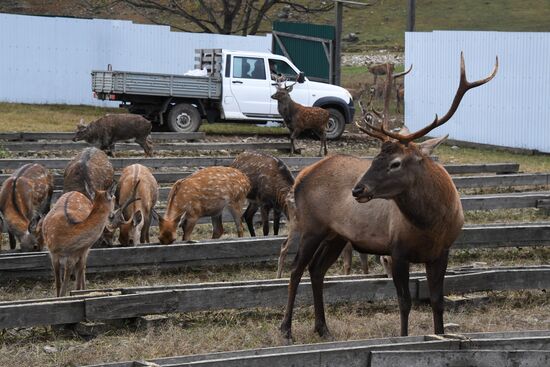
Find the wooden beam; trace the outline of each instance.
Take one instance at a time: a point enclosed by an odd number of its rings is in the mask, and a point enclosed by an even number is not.
[[[266,142],[236,143],[201,142],[199,143],[154,143],[154,151],[175,151],[179,152],[207,150],[217,151],[222,150],[277,150],[286,152],[290,151],[290,142]],[[2,148],[12,152],[40,152],[61,151],[65,152],[70,151],[79,151],[85,148],[93,146],[93,145],[81,142],[51,142],[43,141],[41,142],[7,142],[1,144]],[[136,143],[117,143],[115,147],[115,155],[117,151],[143,151],[142,147]]]
[[[171,245],[148,244],[135,247],[117,247],[91,250],[88,260],[87,269],[88,274],[101,273],[112,273],[128,271],[143,271],[155,269],[176,269],[191,266],[217,266],[231,264],[257,263],[277,260],[284,236],[261,237],[236,239],[207,240],[189,244],[179,242]],[[485,248],[489,247],[545,246],[550,245],[550,223],[546,224],[514,225],[466,226],[457,240],[450,250]],[[5,253],[0,255],[0,279],[51,277],[51,265],[48,253],[44,252],[34,253]],[[297,248],[291,248],[287,257],[289,260],[296,252]]]
[[[5,132],[0,134],[0,140],[16,141],[57,140],[71,140],[74,136],[74,132]],[[152,132],[151,136],[154,141],[159,140],[174,140],[178,141],[187,140],[200,140],[205,138],[205,133],[203,132],[180,133],[168,132]]]

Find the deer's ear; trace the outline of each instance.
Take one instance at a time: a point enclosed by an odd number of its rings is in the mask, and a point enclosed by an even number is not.
[[[87,127],[86,126],[85,122],[83,118],[82,117],[79,121],[79,122],[77,126],[79,129],[83,129]]]
[[[109,188],[108,191],[108,195],[109,199],[114,198],[117,190],[117,185],[116,181],[113,181],[113,182]]]
[[[95,197],[95,190],[91,187],[89,186],[87,181],[85,179],[84,184],[85,190],[87,194],[88,197],[93,201]]]
[[[423,142],[418,144],[422,153],[426,155],[431,155],[434,150],[449,137],[446,135],[442,137],[429,139]]]
[[[33,233],[36,229],[38,224],[42,218],[42,216],[38,214],[39,215],[34,215],[30,222],[29,221],[28,229],[29,233]]]
[[[290,86],[285,88],[286,89],[288,93],[292,92],[293,88],[293,85]]]

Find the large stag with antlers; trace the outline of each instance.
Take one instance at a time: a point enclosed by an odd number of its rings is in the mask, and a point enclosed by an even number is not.
[[[359,252],[383,255],[391,255],[393,280],[397,290],[401,320],[401,335],[408,335],[408,319],[411,307],[411,298],[409,288],[409,263],[425,263],[432,309],[435,333],[443,334],[443,284],[450,247],[461,231],[464,220],[460,198],[451,178],[444,168],[430,158],[430,154],[446,137],[427,140],[421,143],[413,143],[447,121],[453,116],[466,92],[490,81],[496,74],[498,67],[498,57],[492,74],[486,78],[475,82],[468,82],[465,73],[464,61],[461,53],[461,73],[459,86],[449,111],[441,118],[436,117],[431,124],[414,133],[407,134],[390,132],[387,126],[389,114],[389,88],[387,88],[381,127],[365,120],[366,126],[360,127],[363,132],[382,141],[381,152],[371,161],[350,156],[338,155],[321,160],[298,175],[294,186],[295,216],[287,242],[288,246],[299,246],[291,276],[288,291],[288,302],[281,329],[284,336],[291,339],[291,325],[293,309],[297,288],[305,268],[309,264],[315,311],[315,331],[321,335],[328,333],[325,317],[323,298],[323,282],[326,273],[349,240]],[[386,84],[391,84],[392,75],[388,74]]]
[[[330,113],[325,109],[318,107],[307,107],[293,101],[290,96],[295,82],[287,87],[286,82],[278,81],[276,84],[276,93],[270,97],[278,101],[278,112],[283,118],[285,125],[290,130],[291,152],[292,156],[295,151],[299,153],[295,146],[295,139],[304,131],[309,129],[314,131],[319,137],[321,141],[321,146],[319,152],[319,156],[323,156],[323,148],[325,156],[327,154],[326,131],[329,121]]]

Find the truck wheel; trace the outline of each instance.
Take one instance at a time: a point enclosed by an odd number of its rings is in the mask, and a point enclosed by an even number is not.
[[[193,105],[185,103],[181,103],[176,105],[172,107],[168,115],[168,119],[167,124],[170,131],[175,132],[196,132],[199,128],[202,120],[199,112]]]
[[[329,121],[326,132],[328,140],[335,140],[339,138],[343,134],[345,127],[345,121],[344,117],[341,112],[333,108],[327,108],[330,114]]]

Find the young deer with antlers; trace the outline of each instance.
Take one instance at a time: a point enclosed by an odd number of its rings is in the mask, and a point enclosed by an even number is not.
[[[278,101],[278,112],[283,117],[285,125],[290,130],[291,152],[292,156],[295,151],[299,153],[295,146],[295,139],[299,136],[302,131],[310,129],[314,131],[319,137],[321,141],[321,146],[319,152],[319,156],[323,156],[323,148],[325,156],[327,154],[326,131],[329,121],[330,113],[325,109],[318,107],[306,107],[293,101],[290,96],[295,82],[289,86],[279,81],[276,84],[276,93],[270,97]]]
[[[296,221],[287,240],[289,246],[299,245],[289,284],[287,309],[280,328],[284,336],[291,339],[291,326],[293,309],[297,288],[305,268],[309,265],[314,301],[316,332],[323,336],[328,333],[325,317],[323,298],[323,281],[326,273],[349,240],[359,252],[383,255],[391,255],[393,280],[397,290],[401,320],[401,335],[408,335],[408,319],[411,307],[411,298],[409,288],[409,262],[425,263],[433,315],[435,333],[443,334],[443,284],[450,247],[461,231],[464,220],[460,198],[451,178],[444,168],[430,158],[430,154],[446,137],[427,140],[421,143],[413,143],[447,121],[453,116],[466,92],[488,82],[495,76],[498,69],[498,58],[492,74],[487,78],[474,82],[468,82],[465,75],[464,61],[461,53],[461,73],[459,86],[449,111],[441,118],[436,117],[431,124],[412,134],[401,134],[388,131],[389,109],[389,87],[386,91],[382,126],[366,122],[366,127],[360,127],[363,132],[382,141],[381,152],[371,161],[349,156],[337,155],[321,160],[299,175],[294,186],[294,197],[296,208]],[[387,75],[387,84],[391,84],[391,74]]]
[[[136,197],[131,206],[126,206],[124,210],[118,210],[109,216],[109,224],[106,226],[109,231],[114,232],[116,228],[120,228],[119,241],[123,246],[135,246],[141,243],[150,243],[150,236],[149,232],[153,214],[153,210],[158,198],[158,184],[154,176],[148,168],[139,164],[134,164],[124,168],[120,177],[116,195],[118,204],[124,207],[123,203]]]

